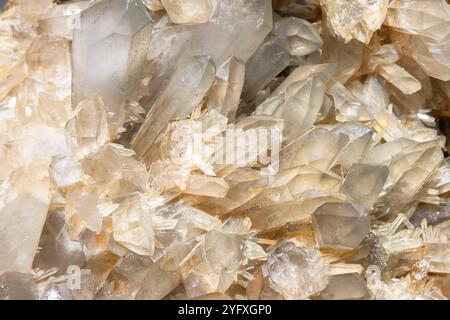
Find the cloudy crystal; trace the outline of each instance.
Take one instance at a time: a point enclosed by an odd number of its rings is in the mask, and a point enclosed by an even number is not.
[[[347,203],[330,202],[319,207],[312,215],[313,226],[316,233],[316,240],[321,248],[348,249],[353,249],[358,247],[369,231],[369,225],[370,219],[366,209],[358,205]]]
[[[74,31],[72,50],[73,74],[73,102],[75,106],[83,100],[89,99],[97,93],[105,104],[107,111],[113,114],[112,122],[116,128],[121,126],[124,115],[124,105],[127,99],[134,98],[135,89],[141,79],[144,62],[150,41],[150,37],[153,24],[151,19],[141,1],[133,0],[103,0],[83,11],[80,16],[80,27]]]

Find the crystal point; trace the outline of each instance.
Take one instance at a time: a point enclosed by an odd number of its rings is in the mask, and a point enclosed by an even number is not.
[[[342,187],[342,191],[350,196],[353,201],[362,205],[367,209],[370,210],[375,202],[378,198],[386,180],[389,172],[388,167],[384,166],[377,166],[354,164],[347,175]]]
[[[127,99],[134,99],[134,91],[141,78],[145,59],[150,41],[150,36],[153,25],[152,21],[141,1],[135,0],[102,0],[83,11],[80,16],[80,28],[75,30],[73,38],[72,51],[73,75],[73,102],[75,106],[83,100],[88,99],[95,95],[99,95],[105,104],[107,111],[113,114],[112,122],[116,128],[120,127],[124,117],[124,105]]]
[[[355,204],[345,203],[331,202],[321,205],[312,215],[312,219],[317,241],[320,247],[326,248],[343,249],[353,249],[358,247],[369,231],[369,217],[367,211],[361,206]]]
[[[159,98],[155,103],[142,126],[133,141],[133,146],[139,156],[143,157],[149,150],[153,143],[171,119],[175,117],[187,117],[192,111],[201,101],[213,82],[215,74],[215,66],[213,60],[207,56],[197,56],[188,61],[180,66],[172,76],[166,88]]]
[[[373,33],[380,28],[386,16],[388,7],[389,1],[385,0],[375,0],[377,1],[363,0],[338,1],[332,0],[321,0],[322,7],[325,11],[327,16],[327,23],[335,35],[347,43],[352,39],[356,39],[364,43],[369,43]]]

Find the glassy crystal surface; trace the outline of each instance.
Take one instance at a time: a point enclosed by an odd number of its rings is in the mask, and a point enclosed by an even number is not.
[[[401,0],[396,0],[389,4],[388,13],[386,19],[386,24],[400,30],[405,33],[422,35],[431,38],[440,42],[442,40],[449,34],[448,25],[450,21],[450,9],[447,2],[440,0],[410,1]]]
[[[271,80],[288,66],[291,58],[287,49],[287,42],[286,38],[270,33],[261,45],[256,51],[246,66],[245,81],[243,91],[243,97],[245,100],[249,100],[257,94],[259,90],[263,89]],[[269,64],[266,63],[267,59],[273,59],[273,63]]]
[[[369,299],[370,295],[366,285],[365,281],[359,274],[351,273],[352,274],[335,275],[330,277],[327,287],[320,293],[320,299],[327,300],[364,300]]]
[[[244,83],[246,72],[246,67],[242,62],[232,56],[230,59],[221,66],[217,68],[216,77],[207,95],[208,101],[208,108],[211,110],[215,110],[219,113],[226,116],[229,121],[233,121],[235,117],[239,105]]]
[[[208,22],[210,18],[213,14],[216,5],[215,0],[161,0],[161,2],[168,14],[172,22],[178,24],[191,24],[204,23]]]
[[[2,245],[0,251],[0,273],[8,271],[27,273],[31,271],[33,259],[39,244],[39,240],[47,214],[48,204],[36,198],[31,194],[23,194],[5,205],[1,210],[0,231],[0,238]]]
[[[71,240],[65,220],[65,212],[60,210],[50,213],[44,226],[39,244],[40,250],[36,255],[33,262],[33,267],[44,270],[48,270],[52,268],[57,268],[58,272],[64,274],[69,266],[77,265],[78,266],[83,266],[85,262],[85,258],[82,245],[80,242]]]
[[[305,20],[294,18],[281,18],[274,21],[274,28],[254,54],[246,67],[246,74],[243,95],[244,100],[249,100],[255,96],[259,91],[269,84],[271,80],[292,63],[295,58],[307,55],[319,49],[322,45],[322,40],[315,26]],[[271,59],[272,63],[267,64],[267,59]]]
[[[144,5],[149,9],[153,11],[159,11],[164,9],[164,8],[160,0],[143,0]]]
[[[50,33],[56,36],[63,37],[72,40],[73,36],[74,30],[80,27],[80,12],[88,8],[91,3],[90,1],[75,1],[66,4],[62,4],[51,8],[43,15],[39,16],[39,31],[45,33]]]
[[[313,226],[316,233],[316,239],[320,247],[326,248],[347,249],[357,248],[369,231],[370,218],[366,210],[360,206],[355,204],[345,203],[331,202],[321,205],[312,215]]]
[[[124,115],[124,105],[127,99],[133,99],[136,87],[141,79],[145,59],[150,41],[153,24],[151,19],[141,1],[133,0],[103,0],[91,6],[80,14],[80,27],[74,30],[72,49],[73,77],[73,102],[75,106],[83,100],[88,99],[97,94],[105,104],[107,112],[112,112],[111,121],[117,129],[121,126]]]
[[[319,252],[316,248],[308,246],[302,243],[298,243],[294,241],[289,241],[279,245],[278,247],[273,249],[269,254],[267,265],[268,274],[271,287],[287,299],[304,299],[311,295],[321,291],[327,284],[328,280],[325,273],[327,268],[326,264],[321,261]]]
[[[216,69],[214,63],[209,56],[199,56],[193,58],[180,66],[172,76],[166,88],[155,103],[142,126],[133,141],[133,147],[140,156],[145,156],[145,154],[150,148],[158,136],[172,118],[177,117],[187,117],[200,102],[212,84],[214,79]]]
[[[367,209],[370,210],[375,202],[378,198],[386,180],[389,172],[388,167],[384,166],[375,166],[355,164],[350,169],[342,186],[342,191],[350,196],[353,201],[362,205]]]
[[[331,0],[321,0],[322,7],[325,11],[327,16],[327,23],[334,34],[336,36],[348,43],[352,38],[368,44],[374,31],[381,27],[386,15],[389,1],[385,0],[380,0],[372,1],[368,0],[364,1],[358,0],[343,1],[339,0],[335,1]]]
[[[149,74],[153,81],[149,82],[148,91],[148,109],[152,106],[154,102],[162,91],[173,72],[178,65],[196,56],[206,55],[210,56],[216,66],[221,66],[232,56],[245,63],[249,60],[273,27],[273,21],[270,0],[224,0],[218,1],[213,15],[206,24],[198,25],[169,25],[165,23],[160,26],[155,26],[147,58],[151,61],[151,70]],[[214,41],[217,45],[211,46]]]

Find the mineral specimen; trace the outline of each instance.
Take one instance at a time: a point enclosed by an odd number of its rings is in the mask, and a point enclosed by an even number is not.
[[[139,0],[104,0],[94,4],[80,13],[80,26],[74,30],[72,49],[72,60],[74,69],[73,76],[73,100],[74,106],[86,99],[90,99],[93,95],[98,94],[105,104],[107,112],[111,112],[111,121],[114,126],[120,126],[124,113],[124,105],[127,99],[136,98],[135,93],[142,75],[142,66],[145,60],[146,52],[150,42],[150,35],[153,25],[152,20]]]
[[[0,299],[78,300],[147,299],[306,299],[310,300],[375,299],[448,299],[450,295],[450,164],[448,153],[450,126],[450,5],[444,0],[63,0],[10,0],[0,17]]]
[[[196,24],[208,22],[212,15],[213,15],[216,4],[216,0],[160,0],[172,22],[178,24]]]
[[[304,299],[314,294],[319,292],[325,288],[328,280],[326,271],[327,265],[321,261],[320,253],[317,249],[308,246],[302,243],[297,243],[293,240],[282,244],[269,253],[267,264],[267,270],[272,288],[281,294],[287,299]]]
[[[318,244],[321,248],[348,249],[357,248],[368,233],[370,223],[368,214],[362,207],[352,204],[333,202],[329,202],[319,207],[312,215],[312,221]]]

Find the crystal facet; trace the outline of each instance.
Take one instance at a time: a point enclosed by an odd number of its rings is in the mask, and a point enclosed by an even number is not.
[[[330,202],[321,206],[313,213],[312,218],[314,229],[316,233],[319,246],[324,248],[347,249],[357,248],[369,231],[369,217],[367,211],[359,205],[346,203]]]

